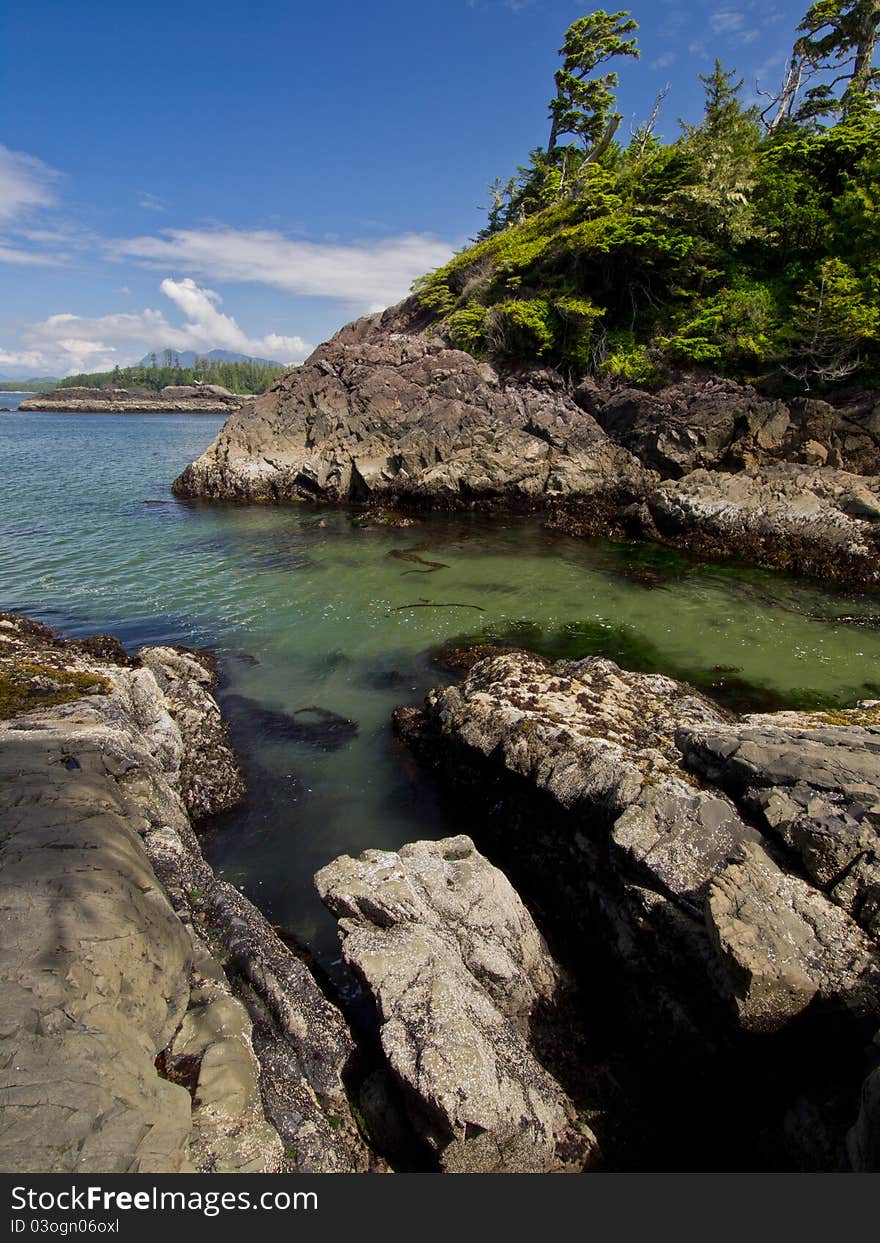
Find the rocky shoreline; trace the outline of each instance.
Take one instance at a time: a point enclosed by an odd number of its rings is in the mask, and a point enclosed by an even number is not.
[[[257,909],[207,867],[191,825],[239,800],[244,786],[212,693],[216,682],[206,656],[168,648],[144,649],[132,660],[106,635],[80,643],[58,639],[37,622],[0,614],[0,753],[3,887],[0,892],[4,1127],[0,1133],[0,1168],[8,1171],[75,1172],[247,1172],[367,1170],[377,1162],[359,1135],[342,1078],[356,1049],[346,1024],[305,967],[280,941]]]
[[[733,381],[691,377],[656,393],[586,380],[573,388],[551,369],[505,374],[450,345],[442,325],[431,324],[413,300],[346,326],[297,369],[231,417],[213,443],[173,484],[177,496],[268,503],[312,501],[415,510],[468,508],[543,513],[553,525],[576,534],[649,539],[714,558],[735,557],[797,573],[872,586],[880,582],[880,399],[867,393],[838,406],[813,398],[771,399]]]
[[[423,709],[399,708],[396,730],[437,774],[444,790],[485,824],[481,846],[515,883],[581,989],[580,1024],[604,1071],[595,1078],[607,1086],[602,1107],[618,1114],[616,1163],[653,1169],[660,1153],[666,1169],[879,1169],[880,1058],[874,1037],[880,1024],[880,703],[836,713],[780,713],[737,718],[668,677],[627,673],[602,657],[553,665],[526,653],[510,652],[479,661],[461,685],[433,691]]]
[[[20,403],[19,409],[23,412],[124,414],[151,413],[186,414],[229,414],[241,408],[245,398],[236,396],[220,386],[201,385],[197,386],[169,386],[157,393],[151,390],[64,388],[37,395]]]
[[[400,707],[394,728],[479,833],[332,860],[315,877],[320,896],[339,922],[342,956],[362,989],[357,1016],[347,1011],[239,891],[213,875],[194,830],[243,796],[242,780],[215,697],[216,675],[207,654],[160,646],[129,655],[109,636],[64,641],[36,622],[0,614],[0,797],[6,830],[2,843],[2,1169],[74,1172],[361,1172],[395,1170],[577,1172],[595,1169],[880,1169],[880,748],[880,702],[867,702],[845,711],[734,716],[672,678],[626,672],[604,658],[554,664],[520,651],[478,651],[462,683],[430,692],[423,708]]]

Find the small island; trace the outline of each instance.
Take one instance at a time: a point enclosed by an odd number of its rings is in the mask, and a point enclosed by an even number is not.
[[[133,414],[138,413],[201,414],[230,414],[239,409],[248,395],[234,394],[222,386],[210,384],[198,385],[168,385],[157,391],[144,388],[100,387],[62,387],[46,393],[37,394],[21,403],[19,409],[24,412]]]

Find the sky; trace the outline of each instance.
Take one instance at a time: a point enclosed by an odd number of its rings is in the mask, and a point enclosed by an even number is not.
[[[90,0],[3,0],[0,11],[0,83],[6,116],[0,124],[0,378],[71,374],[129,364],[153,349],[228,350],[296,363],[347,321],[401,299],[417,276],[442,264],[480,229],[490,181],[508,177],[548,135],[547,110],[565,28],[594,6],[569,0],[263,0],[154,0],[148,5]],[[669,140],[701,113],[699,77],[717,56],[744,76],[746,97],[777,86],[807,0],[635,0],[642,60],[622,63],[618,105],[629,126],[648,117],[658,92],[670,84],[658,131]]]

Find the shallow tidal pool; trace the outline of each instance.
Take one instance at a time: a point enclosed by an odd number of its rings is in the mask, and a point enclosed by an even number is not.
[[[313,892],[311,874],[335,855],[458,831],[405,751],[394,743],[388,721],[395,704],[419,701],[429,686],[450,678],[432,662],[438,648],[461,641],[510,642],[559,658],[600,652],[628,667],[687,677],[738,710],[843,705],[880,694],[880,595],[836,591],[742,567],[702,565],[651,546],[577,540],[546,531],[539,520],[461,516],[432,517],[406,529],[357,524],[347,512],[306,507],[266,508],[177,502],[168,490],[173,477],[208,445],[223,420],[209,416],[128,416],[0,414],[0,607],[30,614],[74,636],[109,630],[130,646],[165,642],[212,647],[221,657],[224,697],[251,781],[246,806],[222,818],[204,839],[209,861],[327,966],[335,959],[334,926]],[[290,715],[302,728],[283,728]]]

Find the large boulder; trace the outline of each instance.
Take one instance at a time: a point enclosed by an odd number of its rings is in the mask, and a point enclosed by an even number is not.
[[[622,504],[642,496],[649,474],[566,395],[561,377],[547,371],[521,379],[503,379],[492,367],[450,347],[440,338],[379,331],[376,317],[342,331],[306,361],[229,420],[214,443],[173,485],[177,495],[280,501],[301,498],[341,502],[379,500],[452,507],[496,502],[519,509],[548,509],[563,502],[580,506],[601,527]]]
[[[339,920],[343,957],[363,981],[376,1006],[381,1042],[389,1067],[403,1091],[412,1122],[435,1151],[443,1169],[449,1172],[543,1172],[582,1169],[596,1158],[596,1137],[578,1121],[564,1091],[537,1059],[529,1043],[530,1022],[538,1009],[552,1008],[560,986],[559,973],[533,921],[507,879],[478,852],[469,838],[463,836],[436,842],[417,842],[395,851],[367,851],[358,859],[342,856],[316,874],[321,897]]]

